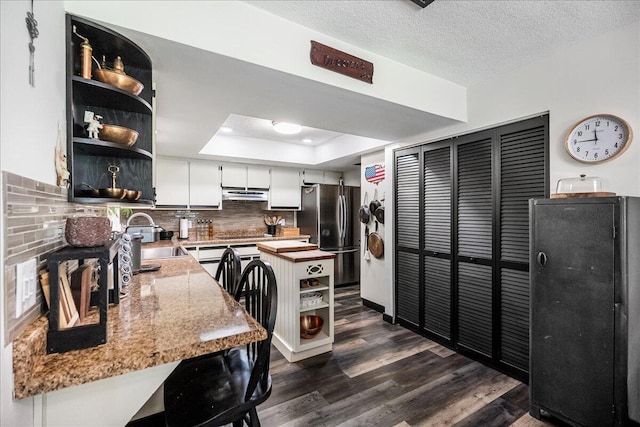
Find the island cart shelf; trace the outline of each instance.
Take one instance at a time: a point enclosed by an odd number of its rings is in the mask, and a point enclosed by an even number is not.
[[[334,254],[318,250],[316,245],[295,241],[276,241],[272,242],[258,242],[261,259],[271,264],[274,270],[278,285],[278,313],[273,338],[273,343],[289,362],[293,362],[331,351],[334,340]],[[322,330],[311,338],[301,338],[300,319],[302,315],[319,315],[323,320]],[[321,300],[312,305],[303,305],[303,296],[316,292],[321,295]]]

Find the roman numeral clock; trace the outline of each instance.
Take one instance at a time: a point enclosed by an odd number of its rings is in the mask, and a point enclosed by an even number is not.
[[[565,149],[571,157],[580,162],[594,164],[611,160],[621,155],[628,147],[631,143],[632,139],[632,130],[628,123],[620,117],[609,114],[597,114],[585,118],[577,122],[570,130],[567,135],[565,142]]]

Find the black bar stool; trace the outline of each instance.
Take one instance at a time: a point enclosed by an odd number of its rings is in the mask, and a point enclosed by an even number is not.
[[[277,311],[277,289],[275,275],[270,265],[260,260],[254,260],[249,263],[243,272],[234,296],[243,303],[246,309],[267,331],[268,335],[265,340],[257,342],[209,357],[191,359],[181,362],[165,381],[164,391],[165,418],[167,426],[219,426],[231,423],[235,426],[242,426],[244,421],[250,426],[260,426],[256,408],[270,396],[272,384],[269,372],[269,361],[272,337]]]

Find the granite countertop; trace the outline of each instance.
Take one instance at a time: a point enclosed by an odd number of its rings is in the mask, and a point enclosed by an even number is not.
[[[131,372],[241,345],[266,338],[266,332],[230,295],[226,293],[192,256],[171,259],[145,260],[143,264],[159,264],[159,271],[136,274],[129,285],[123,289],[129,295],[118,304],[109,306],[107,324],[107,343],[96,347],[55,354],[46,354],[47,316],[42,316],[29,326],[13,343],[14,396],[18,399]],[[149,244],[155,246],[176,245],[174,240]]]

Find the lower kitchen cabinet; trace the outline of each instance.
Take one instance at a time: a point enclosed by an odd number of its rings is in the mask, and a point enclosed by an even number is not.
[[[640,241],[640,198],[613,197],[605,198],[542,199],[531,201],[531,320],[530,413],[538,419],[543,411],[573,425],[588,426],[621,426],[640,421]]]
[[[228,247],[232,247],[238,250],[241,260],[242,269],[252,260],[259,259],[260,255],[257,247],[255,243],[247,243],[245,244],[224,244],[216,245],[190,246],[186,247],[187,251],[193,255],[198,260],[202,266],[210,275],[215,276],[219,263],[223,253]]]

